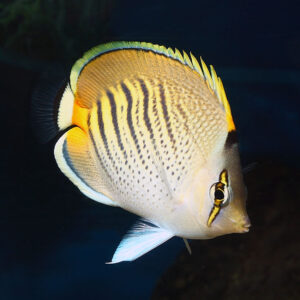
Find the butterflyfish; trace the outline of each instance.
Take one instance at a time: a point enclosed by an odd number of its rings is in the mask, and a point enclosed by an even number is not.
[[[73,66],[68,81],[54,97],[47,97],[47,93],[38,93],[35,102],[36,111],[44,113],[38,117],[40,121],[44,118],[45,122],[39,122],[44,140],[51,139],[59,132],[63,132],[55,146],[54,155],[59,168],[79,189],[87,197],[106,205],[120,207],[141,217],[140,221],[126,234],[113,255],[111,263],[134,260],[175,236],[185,239],[209,239],[226,234],[248,232],[250,224],[245,205],[246,197],[237,143],[236,130],[231,111],[221,79],[217,75],[213,67],[208,68],[201,57],[199,62],[194,55],[145,42],[114,42],[95,47],[84,54]]]

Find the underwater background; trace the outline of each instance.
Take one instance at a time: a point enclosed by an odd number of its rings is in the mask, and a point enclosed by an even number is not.
[[[55,0],[0,0],[0,81],[1,97],[0,196],[0,300],[25,299],[255,299],[300,299],[300,210],[300,40],[299,1],[225,1],[209,0],[187,1]],[[58,76],[69,71],[73,63],[88,49],[104,42],[121,40],[152,42],[192,52],[197,57],[202,56],[207,64],[213,64],[225,87],[239,135],[240,149],[243,166],[255,163],[244,176],[248,190],[248,211],[252,224],[249,234],[230,235],[211,240],[190,242],[193,253],[190,257],[181,239],[174,238],[134,262],[106,265],[122,237],[138,217],[123,210],[102,205],[85,197],[57,168],[53,154],[54,141],[44,145],[38,143],[34,136],[30,120],[30,108],[31,96],[42,74],[49,69]]]

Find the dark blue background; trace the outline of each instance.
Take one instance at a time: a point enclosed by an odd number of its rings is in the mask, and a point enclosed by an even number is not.
[[[52,57],[35,57],[29,52],[11,48],[2,40],[0,47],[0,80],[2,107],[1,112],[2,129],[0,153],[0,183],[1,187],[0,208],[0,299],[120,299],[149,299],[155,284],[164,270],[173,262],[177,254],[184,246],[180,239],[175,238],[135,262],[115,265],[104,265],[110,259],[122,236],[135,221],[136,217],[120,209],[107,207],[86,198],[59,172],[53,157],[54,142],[47,145],[39,145],[33,136],[29,123],[30,98],[40,73],[50,65],[67,66],[92,46],[110,40],[130,40],[147,41],[190,51],[196,56],[202,56],[208,64],[214,65],[225,86],[239,134],[242,160],[244,165],[254,161],[275,160],[291,166],[299,166],[300,150],[299,136],[300,120],[299,116],[300,90],[300,42],[299,3],[290,1],[120,1],[113,1],[106,19],[105,33],[97,35],[92,26],[90,38],[70,29],[76,20],[70,21],[67,35],[78,46],[64,52],[57,50],[52,52]],[[15,24],[11,31],[11,35],[17,34]],[[98,14],[97,9],[93,16],[93,21]],[[66,12],[72,14],[72,8]]]

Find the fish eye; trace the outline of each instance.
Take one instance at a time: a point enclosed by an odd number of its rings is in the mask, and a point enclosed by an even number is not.
[[[230,194],[228,190],[228,187],[226,186],[224,186],[224,190],[223,191],[224,196],[223,200],[224,199],[222,203],[222,206],[224,206],[228,204],[230,199]]]
[[[215,202],[215,200],[222,200],[221,206],[224,206],[228,204],[230,199],[229,200],[230,196],[227,186],[222,184],[223,183],[218,182],[218,183],[213,184],[210,189],[210,197],[213,202]]]
[[[224,199],[224,193],[222,189],[219,188],[215,190],[214,194],[214,198],[217,199],[221,200]]]
[[[211,200],[214,201],[215,199],[215,195],[216,187],[218,183],[214,183],[210,188],[210,191],[209,192]]]

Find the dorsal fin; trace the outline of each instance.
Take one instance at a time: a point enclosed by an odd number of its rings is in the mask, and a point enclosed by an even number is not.
[[[228,122],[228,131],[235,129],[225,91],[221,80],[217,75],[213,67],[211,65],[211,73],[202,58],[200,60],[200,64],[191,52],[189,57],[186,52],[181,53],[178,49],[173,50],[160,45],[144,42],[122,42],[113,42],[97,46],[91,49],[84,54],[83,57],[76,61],[71,71],[70,80],[71,88],[74,94],[76,93],[77,85],[77,81],[81,72],[89,63],[103,54],[119,50],[133,49],[139,50],[150,51],[173,59],[195,71],[201,76],[211,91],[218,99],[225,110]]]

